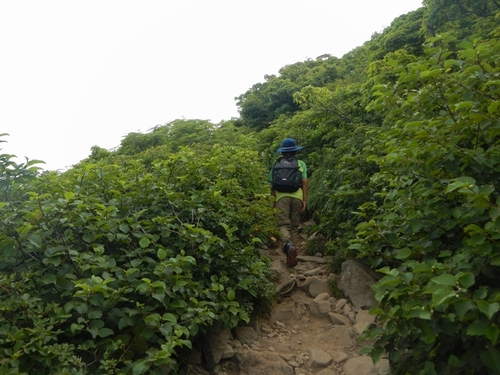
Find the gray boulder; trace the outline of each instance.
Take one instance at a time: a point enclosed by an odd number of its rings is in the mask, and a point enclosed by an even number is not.
[[[371,287],[380,277],[378,274],[362,263],[353,259],[348,259],[342,265],[341,275],[337,281],[337,286],[351,302],[355,308],[366,309],[377,306],[377,302],[374,297],[375,293]]]

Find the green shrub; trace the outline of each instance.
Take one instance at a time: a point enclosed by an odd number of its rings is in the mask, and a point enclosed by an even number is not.
[[[366,336],[376,341],[369,351],[376,360],[386,351],[397,373],[442,374],[500,374],[500,354],[498,337],[500,333],[500,284],[498,276],[500,269],[500,44],[497,40],[456,43],[453,37],[435,38],[427,49],[427,58],[406,65],[394,55],[386,57],[387,66],[398,78],[394,85],[379,85],[374,108],[387,110],[386,131],[378,141],[386,145],[386,155],[373,158],[381,169],[372,179],[372,185],[378,187],[382,203],[367,202],[358,213],[367,220],[358,226],[357,238],[350,247],[369,261],[385,275],[374,287],[380,307],[371,311],[379,316],[381,325]]]
[[[147,168],[139,161],[121,156],[114,165],[111,158],[91,164],[83,163],[61,175],[47,173],[37,177],[29,165],[15,165],[7,155],[1,159],[0,254],[0,373],[33,374],[88,374],[158,374],[179,368],[178,350],[190,347],[193,340],[207,327],[215,325],[231,328],[248,321],[256,301],[270,299],[272,294],[268,261],[257,254],[256,245],[269,237],[273,216],[264,172],[256,162],[256,155],[249,150],[215,146],[210,152],[198,153],[187,150],[159,159]]]

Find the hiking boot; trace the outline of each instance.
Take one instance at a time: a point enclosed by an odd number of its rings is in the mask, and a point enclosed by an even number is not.
[[[294,246],[293,245],[291,242],[287,241],[286,241],[282,248],[282,252],[285,254],[287,254],[289,250],[290,249]]]
[[[283,250],[286,255],[286,262],[288,267],[292,268],[296,266],[297,264],[297,258],[296,260],[297,254],[297,250],[293,245],[291,242],[286,242],[283,248]]]

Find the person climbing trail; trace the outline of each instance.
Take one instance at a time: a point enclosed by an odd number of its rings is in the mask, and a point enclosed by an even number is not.
[[[297,266],[297,250],[296,246],[298,239],[298,229],[300,222],[300,215],[305,212],[307,203],[308,184],[306,163],[296,158],[296,153],[303,148],[297,145],[296,141],[292,138],[287,138],[282,141],[281,146],[275,153],[282,154],[274,164],[269,174],[268,180],[271,184],[271,195],[275,197],[275,208],[279,210],[277,227],[278,226],[283,244],[282,250],[286,257],[287,266],[291,268]]]

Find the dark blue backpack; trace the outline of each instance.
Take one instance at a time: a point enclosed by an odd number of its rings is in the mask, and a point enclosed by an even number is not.
[[[272,175],[272,181],[273,189],[279,192],[295,192],[301,187],[302,183],[302,174],[299,169],[299,164],[297,158],[288,158],[280,157],[274,165]]]

